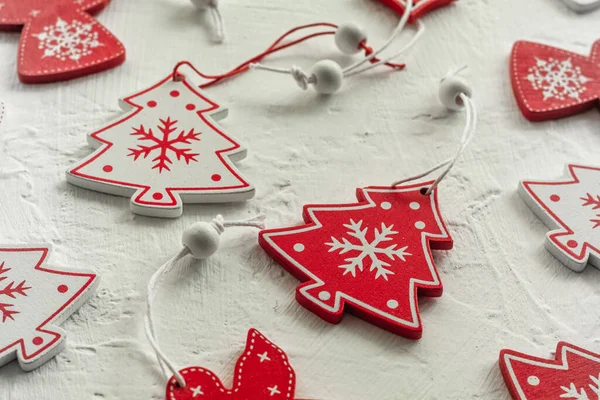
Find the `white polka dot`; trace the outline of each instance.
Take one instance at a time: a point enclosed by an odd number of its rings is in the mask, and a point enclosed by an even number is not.
[[[321,291],[318,295],[319,299],[326,301],[330,299],[331,298],[331,294],[329,292],[325,291]]]
[[[392,206],[390,202],[382,202],[380,205],[382,209],[387,210],[391,209]]]
[[[296,252],[300,252],[304,251],[305,247],[302,243],[296,243],[293,248]]]
[[[409,206],[410,206],[411,209],[416,210],[420,209],[420,204],[417,202],[411,202]]]
[[[415,223],[415,227],[420,230],[424,229],[426,225],[425,223],[421,221],[418,221]]]
[[[532,386],[538,386],[540,383],[540,379],[536,376],[529,376],[527,380],[528,384]]]
[[[394,300],[388,300],[387,305],[390,309],[396,309],[399,305],[398,301]]]

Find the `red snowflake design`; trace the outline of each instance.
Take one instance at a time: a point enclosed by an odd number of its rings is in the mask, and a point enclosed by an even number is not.
[[[178,161],[183,159],[188,165],[191,161],[198,162],[197,157],[200,153],[192,153],[192,148],[180,148],[175,146],[179,144],[191,144],[191,141],[200,141],[199,136],[201,132],[195,132],[193,128],[187,132],[182,129],[177,137],[171,139],[170,135],[179,129],[177,127],[178,120],[171,120],[169,116],[167,119],[159,119],[160,123],[157,128],[162,134],[162,138],[155,136],[152,128],[147,129],[141,124],[139,128],[135,128],[131,136],[138,136],[138,141],[148,141],[154,143],[149,146],[140,144],[135,148],[128,148],[132,152],[128,155],[133,157],[135,162],[141,157],[145,159],[156,151],[158,151],[158,155],[151,161],[156,162],[151,169],[158,169],[161,174],[163,170],[170,171],[169,165],[173,165],[173,161],[169,156],[171,152],[176,156]]]
[[[596,195],[596,197],[587,192],[587,196],[580,199],[584,201],[583,207],[587,207],[591,206],[593,210],[597,210],[600,209],[600,195]],[[598,218],[590,219],[590,222],[594,223],[593,229],[600,228],[600,214],[597,215]]]
[[[11,281],[2,289],[0,289],[0,298],[3,296],[8,298],[15,299],[17,295],[25,297],[28,295],[24,292],[32,287],[26,287],[26,281],[21,282],[15,286],[15,281]],[[19,312],[13,309],[14,305],[15,304],[0,302],[0,313],[2,316],[2,323],[5,323],[7,319],[14,320],[14,315],[19,314]],[[3,267],[6,265],[3,262],[0,266],[0,282],[8,279],[7,276],[1,276],[6,274],[11,269]]]

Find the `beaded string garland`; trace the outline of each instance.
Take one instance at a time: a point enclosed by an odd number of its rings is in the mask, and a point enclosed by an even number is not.
[[[194,69],[196,73],[208,81],[199,87],[206,88],[244,72],[250,69],[261,70],[290,75],[301,89],[305,90],[312,86],[318,92],[322,94],[332,94],[338,91],[342,86],[344,79],[366,72],[378,66],[385,66],[392,69],[401,70],[405,68],[405,64],[391,62],[404,53],[414,45],[425,31],[425,26],[421,21],[417,21],[417,31],[410,41],[397,52],[383,59],[378,58],[378,55],[390,47],[394,40],[399,37],[408,22],[413,5],[412,0],[407,0],[407,11],[401,18],[397,26],[386,42],[377,51],[367,45],[367,34],[358,24],[349,23],[339,26],[333,23],[323,22],[304,25],[293,28],[283,34],[274,43],[261,53],[223,74],[213,75],[206,74],[193,67],[189,61],[183,61],[176,65],[173,78],[177,79],[177,71],[180,66],[187,65]],[[289,68],[279,68],[267,66],[260,63],[267,56],[314,38],[333,35],[336,46],[343,53],[349,55],[355,55],[362,51],[365,57],[344,68],[332,60],[320,60],[311,69],[310,73],[306,73],[299,66],[293,66]],[[298,32],[307,33],[299,38],[295,39],[289,39]]]

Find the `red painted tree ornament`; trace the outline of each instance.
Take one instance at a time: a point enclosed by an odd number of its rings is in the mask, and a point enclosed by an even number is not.
[[[271,399],[290,400],[294,399],[295,385],[296,380],[294,371],[291,366],[285,353],[254,328],[248,332],[246,347],[237,362],[234,375],[233,386],[229,389],[225,388],[220,379],[212,372],[200,367],[190,367],[180,371],[186,382],[186,388],[180,388],[174,376],[168,383],[166,393],[166,400],[195,400],[199,399],[222,400],[260,400]]]
[[[506,384],[513,399],[518,400],[540,400],[559,399],[590,400],[600,398],[600,355],[565,342],[560,342],[557,347],[555,361],[536,357],[506,349],[500,352],[500,367]]]
[[[4,0],[0,5],[0,30],[17,30],[23,27],[18,56],[18,74],[21,81],[27,83],[43,83],[70,79],[98,72],[120,65],[125,59],[125,49],[118,39],[88,13],[97,13],[106,6],[110,0]]]
[[[435,9],[448,5],[452,3],[457,0],[413,0],[413,8],[409,21],[412,22],[419,18],[423,15]],[[406,0],[377,0],[389,7],[394,11],[401,16],[406,8]]]
[[[308,205],[304,207],[304,226],[260,231],[259,241],[264,250],[293,275],[303,282],[297,289],[296,298],[304,306],[328,322],[337,323],[341,321],[345,309],[365,320],[390,331],[412,339],[421,338],[422,330],[417,299],[418,295],[437,297],[442,295],[442,286],[432,258],[431,249],[449,250],[453,243],[439,212],[436,190],[429,196],[423,195],[421,189],[431,183],[394,187],[369,187],[357,190],[358,203],[341,205]]]
[[[173,218],[182,215],[183,203],[206,203],[244,201],[254,196],[254,188],[239,173],[233,162],[245,158],[246,150],[222,130],[215,121],[224,118],[228,111],[207,98],[191,81],[192,75],[175,80],[171,74],[157,84],[123,99],[120,103],[128,113],[114,122],[90,135],[89,140],[96,151],[68,171],[67,180],[71,183],[85,188],[116,195],[131,197],[131,208],[134,213],[147,216]]]
[[[600,96],[600,40],[594,43],[590,56],[584,56],[557,48],[527,41],[517,41],[513,48],[511,58],[511,78],[513,90],[519,106],[524,116],[531,121],[539,121],[562,118],[581,112],[598,105]]]
[[[59,353],[65,346],[65,332],[57,326],[63,322],[85,302],[93,294],[99,280],[95,274],[83,271],[79,272],[47,268],[44,264],[49,252],[48,247],[1,247],[0,252],[0,366],[17,358],[22,369],[28,371],[35,369]]]
[[[523,181],[520,186],[520,193],[523,199],[537,216],[552,230],[546,235],[546,248],[558,259],[571,269],[577,272],[583,271],[588,263],[600,268],[600,168],[578,165],[567,165],[565,178],[554,181]]]

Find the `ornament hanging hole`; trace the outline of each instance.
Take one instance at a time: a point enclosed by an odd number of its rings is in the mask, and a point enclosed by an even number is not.
[[[455,97],[455,102],[457,105],[458,106],[462,108],[463,106],[464,108],[464,102],[460,94]]]
[[[428,193],[430,189],[428,188],[430,187],[424,187],[419,190],[419,191],[421,195],[426,196],[428,196],[432,193]]]

